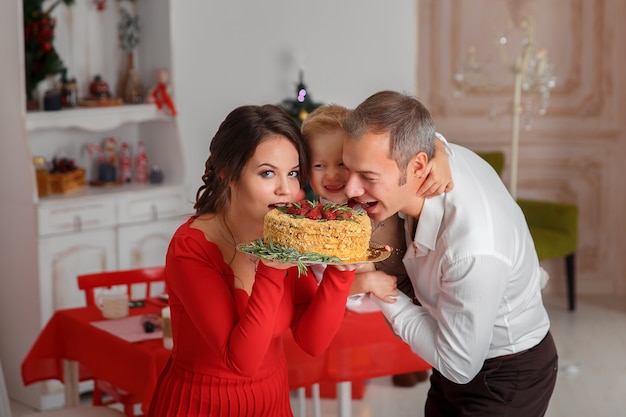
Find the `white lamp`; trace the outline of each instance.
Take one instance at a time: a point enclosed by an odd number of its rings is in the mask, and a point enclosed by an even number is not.
[[[538,115],[545,115],[550,95],[550,90],[556,85],[556,78],[553,74],[552,65],[548,63],[546,48],[536,52],[535,33],[535,22],[530,16],[525,16],[520,21],[520,27],[523,31],[522,45],[520,53],[516,58],[513,67],[514,82],[513,87],[513,102],[511,112],[512,119],[511,130],[511,172],[509,190],[515,200],[517,196],[517,192],[519,157],[519,143],[521,124],[521,117],[524,110],[522,106],[522,99],[525,94],[538,98],[539,104],[537,110]],[[476,75],[483,70],[476,57],[476,48],[471,46],[464,63],[453,77],[460,91],[472,87],[480,87],[472,83],[481,78]],[[506,44],[507,40],[504,36],[499,38],[499,45]],[[526,124],[527,131],[531,129],[530,114]],[[482,86],[488,89],[494,86]],[[490,116],[494,113],[490,111]]]

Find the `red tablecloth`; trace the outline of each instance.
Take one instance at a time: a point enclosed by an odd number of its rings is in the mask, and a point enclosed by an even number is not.
[[[94,326],[89,323],[102,320],[101,312],[96,306],[57,311],[40,334],[22,364],[22,378],[25,385],[50,379],[63,380],[63,360],[71,360],[79,363],[79,380],[88,380],[96,376],[142,399],[142,408],[147,411],[157,379],[169,357],[170,351],[164,348],[160,339],[131,343]],[[289,381],[292,388],[307,386],[317,382],[337,382],[361,380],[399,373],[430,369],[429,365],[411,352],[408,346],[395,336],[381,313],[357,313],[348,311],[339,332],[326,353],[319,357],[314,358],[303,352],[294,342],[289,331],[285,336],[285,348],[289,369]],[[145,307],[131,309],[131,314],[136,315],[159,312],[161,307],[147,303]]]

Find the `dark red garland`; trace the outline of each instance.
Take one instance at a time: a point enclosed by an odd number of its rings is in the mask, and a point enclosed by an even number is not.
[[[106,8],[106,0],[93,0],[97,10],[100,11],[104,11]]]
[[[46,15],[40,20],[29,21],[25,24],[24,33],[25,39],[29,40],[34,47],[39,50],[36,55],[40,58],[52,49],[52,42],[54,38],[54,31],[56,24],[56,19]]]

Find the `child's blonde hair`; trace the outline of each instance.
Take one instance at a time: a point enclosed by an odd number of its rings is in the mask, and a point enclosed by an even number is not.
[[[302,134],[307,144],[314,135],[333,132],[340,129],[343,129],[342,124],[346,117],[350,114],[350,110],[343,106],[334,104],[330,104],[320,106],[308,115],[302,124]]]

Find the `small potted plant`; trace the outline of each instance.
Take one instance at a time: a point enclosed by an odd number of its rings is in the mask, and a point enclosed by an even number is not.
[[[39,108],[35,98],[35,92],[39,83],[48,77],[57,75],[63,72],[65,68],[62,60],[56,51],[53,45],[56,20],[51,14],[55,7],[61,3],[68,5],[74,4],[74,0],[57,0],[44,11],[43,6],[44,0],[23,0],[24,22],[25,71],[25,84],[28,108],[33,109]]]

